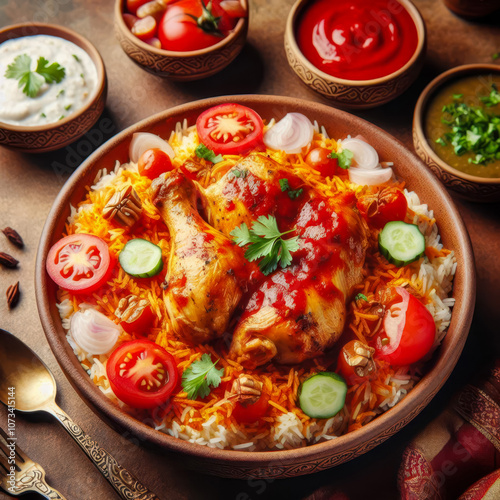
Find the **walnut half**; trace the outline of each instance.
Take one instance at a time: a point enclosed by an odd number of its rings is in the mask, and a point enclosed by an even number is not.
[[[125,226],[132,227],[137,222],[141,215],[142,211],[142,203],[138,195],[131,185],[129,185],[120,191],[115,192],[104,208],[103,211],[103,217],[107,219],[113,219],[120,224]]]
[[[115,311],[115,316],[121,320],[126,322],[131,323],[140,317],[143,311],[149,304],[147,300],[140,298],[132,294],[120,300],[118,306]]]
[[[263,384],[251,376],[242,373],[238,378],[233,381],[231,392],[228,398],[235,398],[237,402],[238,402],[245,406],[255,403],[258,401],[262,393]]]
[[[347,364],[352,367],[358,376],[363,377],[370,375],[376,370],[376,366],[372,356],[374,355],[375,349],[358,340],[354,340],[347,343],[342,349],[342,353]]]

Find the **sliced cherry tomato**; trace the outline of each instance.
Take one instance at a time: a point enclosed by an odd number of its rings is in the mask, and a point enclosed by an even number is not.
[[[160,175],[173,169],[172,162],[168,154],[161,150],[156,148],[154,149],[149,149],[142,154],[138,161],[138,168],[140,174],[154,180]]]
[[[261,117],[254,111],[248,107],[232,103],[215,106],[206,110],[198,117],[196,125],[198,134],[202,143],[217,154],[244,154],[258,145],[262,142],[263,128],[263,123]]]
[[[197,50],[212,46],[222,40],[235,25],[236,20],[228,15],[220,6],[220,0],[213,0],[209,3],[204,3],[200,0],[179,0],[167,5],[165,13],[160,21],[158,35],[164,50],[179,51],[183,52]]]
[[[325,148],[319,147],[311,150],[306,157],[305,162],[315,170],[319,171],[323,177],[331,177],[335,175],[337,170],[338,164],[337,159],[331,158],[330,159],[328,155],[332,152]]]
[[[232,414],[237,421],[241,423],[252,423],[265,416],[266,413],[269,407],[269,396],[267,393],[263,392],[258,400],[254,403],[246,406],[238,402],[235,405]]]
[[[112,390],[121,401],[135,408],[152,408],[160,405],[166,401],[178,383],[178,372],[174,357],[163,348],[154,342],[141,339],[123,343],[112,353],[106,365],[106,369]]]
[[[337,369],[349,385],[355,385],[373,377],[376,373],[376,367],[372,357],[373,349],[358,340],[351,340],[344,345],[340,351],[337,363]]]
[[[399,366],[411,364],[423,358],[429,351],[434,344],[436,329],[433,317],[422,303],[405,289],[398,286],[395,291],[399,296],[389,303],[383,322],[382,332],[377,335],[375,346],[378,357],[387,361],[392,365]]]
[[[157,32],[157,24],[155,18],[151,16],[147,16],[135,22],[135,23],[131,29],[131,32],[138,38],[143,41],[148,40],[156,36]]]
[[[127,10],[134,15],[136,15],[136,13],[139,7],[140,7],[146,3],[151,0],[126,0]]]
[[[387,222],[394,221],[401,221],[405,219],[407,211],[407,203],[406,198],[403,192],[396,188],[386,188],[377,193],[361,196],[358,200],[357,205],[358,209],[363,217],[371,226],[379,229],[384,227]]]
[[[52,246],[47,256],[46,267],[48,274],[55,283],[62,288],[76,294],[81,293],[90,293],[99,288],[107,282],[113,270],[115,261],[110,254],[108,247],[105,241],[96,236],[88,234],[75,234],[64,237]]]

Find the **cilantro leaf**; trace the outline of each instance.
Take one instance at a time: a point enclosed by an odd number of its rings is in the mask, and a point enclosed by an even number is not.
[[[249,245],[245,253],[245,258],[249,261],[254,261],[260,258],[259,267],[265,276],[276,270],[279,263],[283,269],[292,263],[292,257],[291,253],[299,249],[298,237],[294,237],[286,240],[282,239],[284,235],[294,231],[293,229],[285,232],[280,232],[277,223],[276,218],[272,216],[261,216],[253,224],[250,231],[245,223],[235,229],[230,233],[233,237],[233,240],[240,246],[244,246]]]
[[[231,173],[234,177],[239,178],[245,179],[246,178],[248,174],[248,170],[240,170],[236,168],[232,170],[231,169]]]
[[[488,107],[491,107],[496,105],[500,103],[500,94],[495,84],[492,84],[492,88],[490,93],[489,96],[481,97],[480,96],[480,100]]]
[[[293,200],[297,198],[302,194],[303,190],[302,188],[292,191],[289,191],[288,194],[289,198]]]
[[[367,302],[368,302],[368,298],[366,297],[367,296],[361,293],[358,293],[355,297],[355,301],[363,299],[361,300],[363,300]]]
[[[49,61],[42,57],[38,58],[36,70],[31,72],[31,58],[27,54],[23,54],[16,57],[13,62],[7,68],[5,75],[6,78],[15,79],[19,80],[19,88],[23,87],[22,90],[25,94],[32,98],[36,97],[40,89],[44,82],[51,83],[55,82],[59,83],[65,76],[65,69],[55,62],[49,66]]]
[[[289,198],[293,200],[297,198],[302,194],[303,190],[302,188],[295,190],[291,190],[288,179],[284,178],[279,180],[280,187],[282,192],[284,192],[288,191],[288,194]]]
[[[215,164],[216,163],[223,161],[223,159],[222,155],[215,155],[214,151],[210,150],[208,147],[203,144],[200,144],[196,147],[195,152],[197,156],[198,157],[204,159],[211,162]]]
[[[282,179],[280,179],[279,182],[281,189],[282,192],[288,191],[290,188],[289,184],[288,179],[284,178]]]
[[[345,149],[340,152],[334,152],[332,151],[328,156],[329,158],[338,160],[338,164],[340,168],[345,169],[349,168],[350,167],[352,162],[353,154],[350,150],[346,149]]]
[[[45,57],[40,57],[37,62],[37,66],[35,71],[44,78],[47,83],[51,83],[55,82],[60,83],[65,76],[65,69],[56,62],[49,65],[49,61],[44,58]]]
[[[216,369],[215,367],[218,361],[213,363],[210,356],[206,353],[202,355],[201,359],[194,362],[183,372],[182,379],[182,386],[187,395],[188,399],[205,398],[211,391],[210,386],[214,388],[218,387],[224,372],[224,368]]]

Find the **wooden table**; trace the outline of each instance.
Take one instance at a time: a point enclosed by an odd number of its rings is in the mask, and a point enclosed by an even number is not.
[[[63,150],[43,155],[23,154],[0,147],[0,228],[11,225],[24,237],[26,249],[16,250],[0,234],[0,250],[12,253],[21,262],[19,270],[0,269],[0,327],[14,333],[34,349],[54,372],[59,388],[59,403],[77,422],[162,499],[229,499],[242,500],[276,498],[303,499],[322,485],[333,484],[352,498],[397,498],[396,473],[405,444],[442,409],[453,392],[481,366],[500,352],[498,293],[500,289],[500,205],[479,205],[455,199],[469,231],[474,247],[478,276],[478,293],[475,319],[465,350],[451,378],[429,406],[412,424],[374,450],[351,462],[322,473],[286,480],[255,480],[241,481],[215,478],[183,469],[175,458],[142,448],[141,443],[127,435],[119,435],[105,425],[82,401],[70,386],[49,349],[37,313],[33,280],[36,251],[41,230],[53,200],[69,176],[84,158],[113,135],[141,119],[169,107],[209,96],[250,93],[286,95],[318,101],[323,99],[304,86],[287,65],[283,44],[285,20],[293,0],[251,0],[251,18],[247,45],[236,61],[220,74],[201,82],[171,83],[146,73],[129,60],[116,41],[113,32],[113,2],[94,0],[0,0],[0,26],[29,21],[54,23],[69,27],[86,36],[95,44],[104,59],[109,79],[109,92],[106,110],[101,118],[86,136]],[[411,126],[414,105],[421,90],[434,76],[456,65],[478,62],[492,62],[492,54],[500,51],[500,24],[498,16],[479,23],[467,22],[453,15],[438,0],[415,0],[427,24],[428,48],[426,63],[419,79],[402,97],[382,108],[356,113],[386,130],[412,149]],[[18,414],[17,419],[18,444],[45,467],[50,483],[70,500],[104,500],[117,498],[113,490],[61,428],[49,418]],[[10,312],[6,307],[5,290],[18,279],[22,290],[19,306]],[[0,406],[0,426],[5,424],[6,409]],[[0,492],[0,500],[8,497]]]

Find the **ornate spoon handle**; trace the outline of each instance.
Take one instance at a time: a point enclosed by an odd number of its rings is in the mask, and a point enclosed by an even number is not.
[[[155,494],[150,491],[131,474],[117,462],[114,457],[102,448],[83,431],[81,427],[77,424],[61,409],[55,403],[46,410],[57,419],[100,471],[117,492],[122,499],[127,500],[160,500]]]

